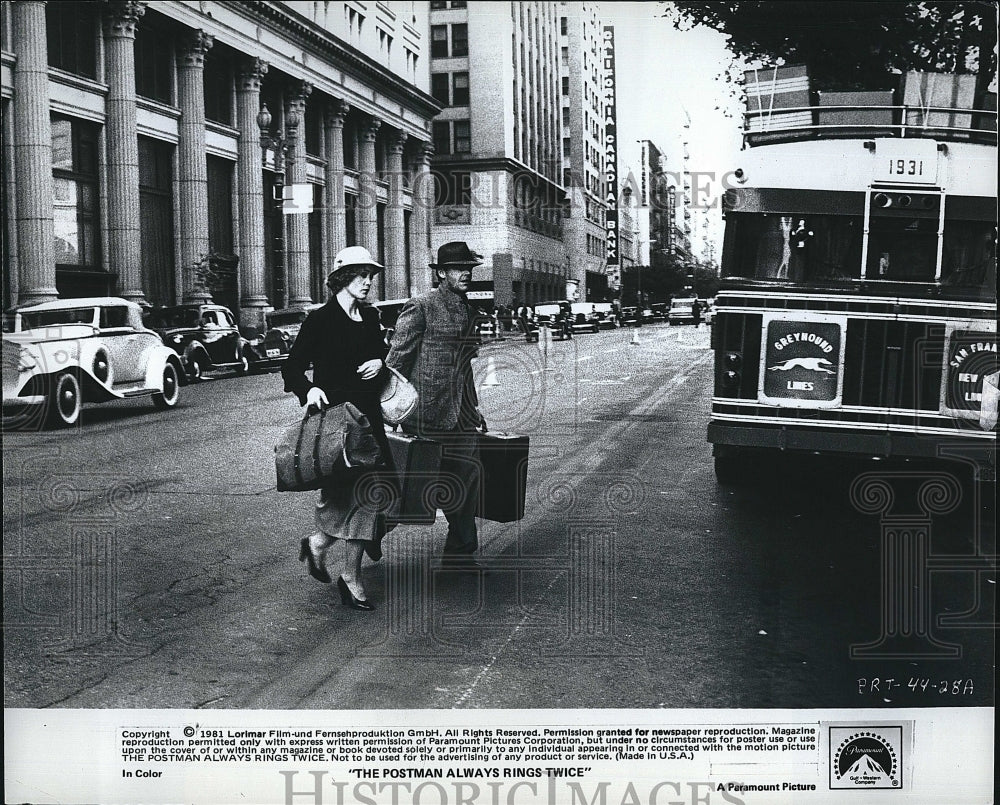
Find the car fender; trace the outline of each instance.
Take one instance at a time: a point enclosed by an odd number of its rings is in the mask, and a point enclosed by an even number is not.
[[[173,362],[179,378],[183,376],[183,368],[177,355],[171,348],[155,346],[148,352],[144,384],[146,389],[163,393],[163,373],[167,362]]]
[[[121,397],[120,393],[113,392],[114,370],[107,347],[100,339],[88,339],[79,342],[78,362],[83,398],[85,402],[102,401]]]
[[[211,363],[208,351],[204,344],[198,340],[192,340],[185,347],[183,355],[185,363],[189,363],[196,355],[203,355],[208,363]]]

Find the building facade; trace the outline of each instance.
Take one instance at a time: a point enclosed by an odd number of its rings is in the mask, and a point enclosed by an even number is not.
[[[668,153],[650,140],[641,140],[639,219],[637,229],[640,233],[638,257],[641,265],[650,265],[650,250],[658,250],[674,256],[678,262],[689,262],[691,258],[692,215],[691,210],[691,181],[687,163],[687,143],[679,137],[674,147]]]
[[[581,299],[603,300],[608,295],[606,226],[605,127],[602,45],[603,24],[594,2],[561,2],[560,7],[560,44],[562,141],[561,145],[563,180],[570,201],[569,214],[564,223],[571,278],[579,284]]]
[[[471,298],[508,306],[566,297],[570,267],[564,240],[564,219],[568,204],[562,183],[561,80],[559,65],[560,5],[548,2],[470,3],[443,0],[430,3],[430,79],[432,96],[445,108],[433,121],[434,168],[437,201],[432,227],[432,246],[455,240],[465,241],[485,257],[484,266],[475,272]]]
[[[346,245],[364,245],[386,265],[377,290],[383,298],[403,297],[430,286],[429,257],[431,118],[440,110],[429,94],[426,5],[412,2],[48,2],[21,0],[0,6],[0,87],[3,109],[3,307],[57,297],[111,294],[158,306],[213,297],[238,312],[242,325],[259,326],[265,309],[325,300],[324,281],[335,253]]]

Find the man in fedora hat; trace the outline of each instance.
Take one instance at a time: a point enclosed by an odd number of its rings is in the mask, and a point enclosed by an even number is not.
[[[478,504],[480,478],[476,429],[486,426],[479,409],[471,362],[477,354],[478,338],[474,328],[475,312],[466,299],[474,268],[482,264],[481,256],[472,251],[464,241],[444,243],[437,251],[437,262],[430,264],[438,280],[437,288],[411,298],[400,311],[386,363],[410,379],[418,391],[419,399],[415,413],[402,425],[407,431],[441,442],[444,449],[441,467],[441,477],[462,492],[444,511],[448,522],[448,534],[444,548],[443,565],[463,569],[481,569],[474,556],[479,544],[475,516]]]

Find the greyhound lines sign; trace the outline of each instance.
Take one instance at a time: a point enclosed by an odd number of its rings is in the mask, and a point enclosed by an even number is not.
[[[807,320],[778,314],[764,317],[759,394],[762,401],[783,406],[821,408],[838,407],[841,403],[845,317],[811,317]]]

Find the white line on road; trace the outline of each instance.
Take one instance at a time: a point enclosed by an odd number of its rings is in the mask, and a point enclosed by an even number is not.
[[[593,359],[593,356],[584,356],[577,358],[577,362],[580,362]]]

